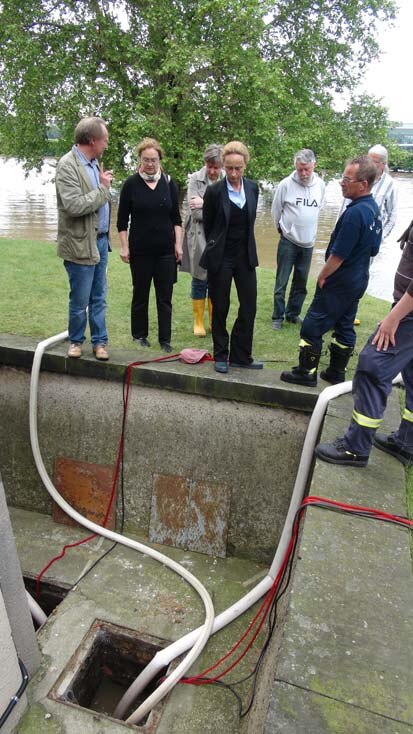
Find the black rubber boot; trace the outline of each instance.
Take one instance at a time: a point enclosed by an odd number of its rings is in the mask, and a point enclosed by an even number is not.
[[[280,376],[281,380],[290,383],[314,387],[317,386],[317,369],[320,358],[320,353],[314,351],[313,347],[311,345],[300,347],[299,356],[299,365],[292,368],[291,372],[283,371]]]
[[[328,367],[320,373],[322,379],[332,384],[337,384],[346,381],[346,368],[350,358],[354,351],[352,347],[340,347],[333,343],[329,346],[330,354],[330,363]]]

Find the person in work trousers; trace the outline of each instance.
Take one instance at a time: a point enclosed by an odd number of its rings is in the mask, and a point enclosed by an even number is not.
[[[188,212],[184,223],[183,253],[180,271],[190,273],[192,277],[191,286],[191,293],[194,321],[193,332],[195,336],[202,337],[206,336],[204,321],[205,303],[208,293],[207,271],[198,264],[206,245],[203,221],[203,201],[206,188],[220,179],[222,171],[222,147],[212,143],[206,149],[204,155],[204,167],[190,175],[187,194]],[[212,304],[209,297],[208,302],[210,329],[212,329]]]
[[[392,455],[405,465],[411,464],[413,460],[413,220],[400,239],[403,253],[395,275],[394,288],[394,302],[390,312],[379,325],[376,331],[370,338],[360,354],[357,369],[353,381],[354,408],[350,424],[344,436],[330,444],[326,443],[317,445],[315,452],[320,459],[330,463],[354,466],[366,466],[373,444],[381,450]],[[406,391],[405,409],[398,429],[390,435],[376,432],[381,424],[389,395],[392,389],[392,380],[401,372]]]
[[[333,328],[333,337],[330,349],[330,364],[321,374],[322,378],[333,384],[344,381],[346,367],[353,351],[356,340],[354,321],[359,301],[367,288],[370,260],[379,250],[382,234],[380,211],[370,192],[376,175],[376,167],[368,156],[352,159],[346,166],[341,183],[344,196],[351,199],[351,203],[339,219],[333,232],[326,253],[326,261],[318,277],[315,295],[302,325],[299,358],[299,364],[289,372],[282,372],[281,381],[310,386],[317,386],[317,370],[322,348],[322,336]]]

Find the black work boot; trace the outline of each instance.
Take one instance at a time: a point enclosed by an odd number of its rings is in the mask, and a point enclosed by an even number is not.
[[[320,443],[315,448],[315,453],[317,457],[328,463],[361,467],[367,466],[369,457],[368,455],[361,455],[351,451],[348,449],[344,438],[338,438],[332,443]]]
[[[346,381],[346,369],[348,362],[354,351],[352,347],[341,347],[336,344],[332,343],[329,348],[330,352],[330,363],[328,367],[320,373],[322,379],[332,384],[337,384]]]
[[[413,464],[413,453],[401,447],[394,439],[392,434],[388,435],[378,432],[377,432],[373,440],[374,446],[383,451],[393,456],[400,461],[403,465],[408,466]]]
[[[320,358],[320,353],[316,352],[311,345],[300,346],[299,357],[299,365],[292,368],[291,372],[283,371],[280,376],[281,380],[290,383],[301,385],[314,387],[317,386],[317,369]]]

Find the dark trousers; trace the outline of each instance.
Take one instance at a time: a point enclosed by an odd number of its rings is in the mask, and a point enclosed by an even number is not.
[[[176,261],[174,255],[156,256],[135,256],[130,263],[133,286],[133,293],[131,307],[131,331],[134,338],[148,337],[148,308],[150,289],[153,278],[155,288],[158,318],[158,334],[159,342],[171,342],[171,325],[173,285],[176,279]]]
[[[354,329],[354,319],[356,315],[359,301],[365,291],[368,281],[364,279],[359,285],[333,284],[326,283],[322,289],[317,286],[315,294],[303,322],[300,334],[301,338],[312,345],[315,351],[321,352],[323,335],[333,329],[333,337],[343,346],[354,347],[356,340],[356,333]]]
[[[406,391],[406,409],[413,414],[413,317],[409,316],[401,321],[395,335],[395,346],[390,345],[386,351],[378,351],[372,343],[373,333],[360,353],[356,372],[353,381],[354,414],[359,421],[366,417],[379,422],[383,417],[389,395],[392,389],[392,380],[401,372]],[[351,450],[362,455],[369,455],[376,429],[361,425],[353,418],[345,436],[346,442]],[[413,453],[413,421],[403,418],[396,432],[392,434],[394,439],[399,446]]]
[[[306,288],[312,257],[313,247],[305,248],[296,245],[285,238],[281,237],[278,245],[277,256],[277,268],[274,292],[274,308],[272,318],[274,320],[283,320],[285,315],[287,319],[296,317],[300,314],[307,292]],[[288,282],[293,268],[294,268],[293,276],[287,306],[285,308],[285,295]]]
[[[221,267],[217,273],[208,272],[208,281],[209,293],[212,303],[212,333],[214,348],[214,361],[228,361],[244,364],[249,364],[252,360],[252,347],[254,323],[256,311],[257,285],[255,268],[251,268],[248,263],[247,254],[244,250],[231,260],[224,260]],[[230,295],[232,279],[234,279],[239,301],[238,315],[232,329],[230,341],[226,325],[230,302]]]

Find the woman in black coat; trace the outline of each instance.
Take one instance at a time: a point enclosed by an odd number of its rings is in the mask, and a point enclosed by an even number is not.
[[[228,360],[231,367],[261,369],[263,364],[254,360],[252,356],[253,331],[256,311],[257,285],[255,268],[258,264],[254,231],[254,226],[258,197],[258,187],[256,183],[242,176],[249,159],[248,150],[244,144],[238,141],[233,141],[224,146],[223,155],[225,178],[218,183],[208,186],[204,195],[203,217],[206,240],[207,244],[199,264],[208,271],[209,291],[213,306],[212,325],[215,371],[223,373],[228,372]],[[230,295],[232,279],[235,283],[239,301],[238,315],[229,338],[226,322],[230,304]]]
[[[171,326],[173,285],[176,280],[177,263],[182,259],[181,235],[182,231],[178,200],[178,192],[176,184],[162,172],[161,161],[163,156],[161,147],[155,139],[145,138],[138,146],[137,151],[140,161],[138,172],[128,178],[125,182],[121,191],[118,211],[117,226],[121,242],[121,260],[130,265],[133,284],[133,292],[131,308],[131,327],[133,339],[143,347],[149,347],[148,334],[148,306],[151,283],[153,278],[155,288],[158,318],[158,339],[163,352],[171,352]]]

